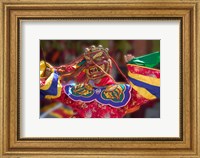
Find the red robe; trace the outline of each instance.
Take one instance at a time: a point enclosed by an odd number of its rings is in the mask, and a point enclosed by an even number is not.
[[[42,87],[46,85],[50,82],[50,85],[52,93],[47,90],[41,89],[41,96],[47,99],[51,99],[54,101],[61,102],[65,105],[70,106],[73,110],[73,115],[69,117],[81,118],[120,118],[124,117],[127,113],[131,113],[138,110],[140,106],[145,104],[152,100],[156,100],[158,97],[155,91],[158,85],[158,81],[160,78],[160,71],[155,69],[148,68],[132,64],[128,64],[128,69],[130,81],[129,85],[130,87],[130,95],[128,100],[125,105],[121,106],[113,106],[110,104],[103,104],[96,100],[87,101],[75,100],[71,98],[68,92],[66,92],[66,88],[63,84],[61,87],[59,75],[54,71],[52,71],[52,75],[56,75],[58,79],[54,81],[49,81],[50,75],[48,79],[41,81]],[[98,84],[92,85],[97,88],[100,87],[114,86],[118,84],[109,77],[107,76],[103,78]],[[70,72],[75,70],[71,66],[67,67],[66,65],[66,71]],[[63,113],[58,108],[57,112],[63,117],[68,117],[68,116]],[[55,89],[58,91],[55,93]],[[150,80],[146,80],[150,78]]]

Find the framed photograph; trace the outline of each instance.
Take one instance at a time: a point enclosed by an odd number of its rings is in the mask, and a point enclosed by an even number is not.
[[[130,0],[123,2],[90,0],[86,1],[34,1],[30,0],[20,1],[11,0],[1,2],[1,63],[1,100],[0,113],[1,153],[1,157],[112,157],[156,157],[165,156],[170,157],[174,156],[199,157],[199,86],[199,20],[199,1],[136,1]]]

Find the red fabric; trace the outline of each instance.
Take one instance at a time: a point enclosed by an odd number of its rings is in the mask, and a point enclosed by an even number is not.
[[[86,103],[79,101],[74,101],[67,96],[64,92],[62,89],[61,96],[55,100],[63,103],[68,106],[72,107],[73,110],[75,115],[72,117],[79,118],[121,118],[123,117],[128,113],[133,111],[130,110],[134,109],[135,111],[135,107],[141,106],[142,105],[150,101],[144,98],[140,95],[133,89],[132,88],[131,95],[132,96],[131,98],[127,105],[121,108],[116,108],[106,105],[99,104],[99,103],[95,101],[89,102],[91,103]]]
[[[98,87],[103,86],[110,85],[115,83],[115,81],[111,78],[109,76],[105,76],[105,78],[104,76],[98,84],[95,84],[95,86],[100,86]]]
[[[71,116],[67,114],[61,109],[57,109],[52,112],[55,113],[59,115],[63,118],[69,118]]]
[[[85,81],[84,80],[86,79],[86,73],[83,71],[82,71],[77,75],[76,80],[76,81],[81,83]]]
[[[131,98],[127,104],[126,106],[119,108],[115,108],[107,105],[99,104],[98,102],[94,101],[87,103],[86,103],[79,101],[74,101],[67,96],[64,92],[64,89],[62,89],[61,96],[54,100],[61,102],[66,105],[71,107],[73,109],[74,115],[73,117],[78,118],[120,118],[124,117],[127,113],[130,113],[135,111],[139,109],[141,105],[143,105],[149,102],[149,100],[141,96],[138,92],[133,89],[131,91]],[[108,76],[104,76],[98,84],[95,84],[95,86],[104,86],[108,85],[115,84],[115,81],[111,78]],[[152,73],[151,70],[145,68],[143,72],[142,70],[142,74],[146,75],[150,75]],[[133,67],[130,67],[128,66],[129,71],[136,72],[138,73],[138,70]],[[157,77],[161,74],[153,74],[156,75]],[[62,115],[63,115],[60,111],[58,112]],[[67,115],[62,117],[66,117],[67,119]]]
[[[153,69],[142,67],[140,67],[136,65],[127,65],[128,70],[132,73],[140,74],[143,75],[148,76],[152,76],[158,78],[160,78],[160,70]]]
[[[44,86],[45,84],[45,80],[40,80],[40,86]]]
[[[75,70],[75,68],[71,66],[66,66],[66,68],[65,68],[67,73],[71,72]]]

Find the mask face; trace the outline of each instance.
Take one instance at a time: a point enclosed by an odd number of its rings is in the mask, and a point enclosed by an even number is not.
[[[96,80],[94,79],[99,79],[105,76],[107,72],[108,74],[110,73],[111,61],[105,49],[102,48],[102,46],[94,47],[96,46],[91,46],[88,50],[88,47],[84,56],[86,60],[86,73],[88,78],[91,79]],[[103,70],[105,71],[102,71]]]

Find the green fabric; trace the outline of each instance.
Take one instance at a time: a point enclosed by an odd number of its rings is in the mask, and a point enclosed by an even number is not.
[[[86,61],[84,58],[82,61],[77,64],[78,66],[82,66]]]
[[[134,64],[147,67],[152,68],[159,64],[160,62],[160,52],[153,52],[155,53],[151,53],[143,56],[137,57],[129,61],[128,64]]]

